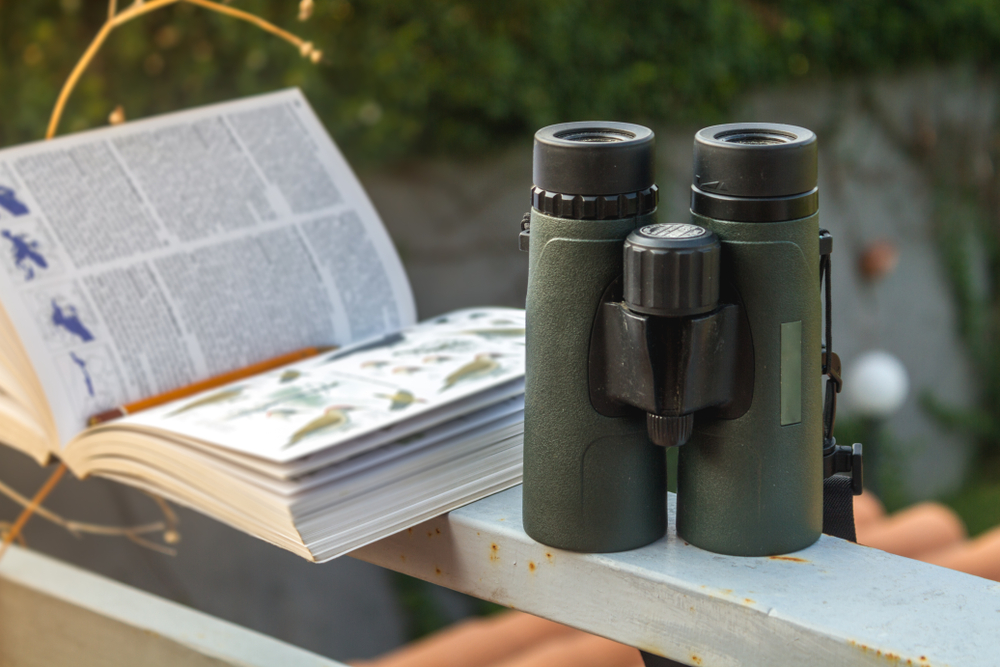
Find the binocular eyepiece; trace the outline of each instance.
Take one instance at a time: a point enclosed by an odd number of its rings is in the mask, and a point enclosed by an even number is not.
[[[806,547],[820,536],[823,514],[824,445],[833,445],[824,423],[822,321],[820,291],[821,256],[829,255],[829,234],[821,238],[818,217],[816,136],[807,129],[781,124],[745,123],[708,127],[695,134],[690,220],[656,221],[654,133],[646,127],[626,123],[586,122],[551,125],[535,133],[532,209],[523,226],[521,245],[529,251],[524,469],[524,526],[530,536],[547,545],[579,551],[608,552],[640,547],[663,536],[666,529],[666,446],[679,446],[677,532],[691,544],[719,553],[750,556],[785,553]]]
[[[818,211],[817,166],[817,142],[815,134],[807,129],[788,125],[764,123],[739,123],[705,128],[696,133],[694,143],[693,174],[691,209],[694,214],[713,219],[747,222],[779,222],[810,217]]]

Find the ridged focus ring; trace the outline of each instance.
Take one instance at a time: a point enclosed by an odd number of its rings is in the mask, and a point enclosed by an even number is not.
[[[623,300],[631,310],[657,316],[689,316],[708,312],[716,307],[719,297],[719,279],[721,246],[717,236],[707,229],[691,224],[656,224],[645,226],[633,231],[626,239],[623,250]]]
[[[658,202],[658,189],[655,184],[642,191],[617,195],[577,195],[549,192],[533,186],[531,192],[532,206],[539,211],[553,217],[580,220],[598,220],[627,218],[645,214],[656,209]]]

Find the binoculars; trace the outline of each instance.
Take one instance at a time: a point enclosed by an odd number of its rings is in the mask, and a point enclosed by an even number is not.
[[[548,126],[535,134],[531,212],[522,220],[521,249],[529,251],[524,447],[523,520],[527,535],[549,546],[584,552],[611,552],[641,547],[666,533],[666,447],[679,445],[676,532],[687,542],[716,553],[744,556],[774,555],[803,549],[817,540],[823,527],[824,477],[853,468],[855,492],[860,492],[860,450],[837,446],[831,435],[840,368],[829,342],[829,234],[818,227],[817,136],[807,129],[782,124],[744,123],[708,127],[695,134],[690,220],[657,222],[658,191],[654,181],[654,134],[647,128],[629,123],[585,122]],[[821,281],[826,277],[826,342],[824,346]],[[822,375],[828,375],[825,406]]]

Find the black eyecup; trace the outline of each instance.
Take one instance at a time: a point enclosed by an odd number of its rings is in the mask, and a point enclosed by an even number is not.
[[[646,191],[654,185],[654,133],[648,128],[637,124],[603,121],[587,121],[556,124],[539,129],[535,135],[533,157],[533,181],[535,188],[546,192],[567,195],[600,196],[615,196]]]
[[[811,130],[795,126],[773,123],[734,123],[703,128],[694,137],[694,169],[691,205],[693,212],[713,219],[755,222],[781,221],[807,217],[818,211],[817,176],[817,137]]]

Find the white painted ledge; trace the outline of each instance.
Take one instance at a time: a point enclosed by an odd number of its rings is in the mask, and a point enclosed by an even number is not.
[[[41,555],[13,546],[0,562],[0,665],[7,667],[51,667],[64,664],[79,667],[130,665],[146,667],[208,667],[237,666],[246,667],[340,667],[344,665],[279,641]]]
[[[670,532],[666,537],[642,549],[614,554],[582,554],[550,548],[531,540],[521,528],[521,487],[515,487],[353,552],[352,556],[469,594],[542,616],[688,664],[701,666],[840,667],[847,665],[995,666],[1000,664],[1000,584],[825,536],[814,545],[789,557],[741,558],[716,555],[686,544],[673,533],[675,497],[668,497]]]

